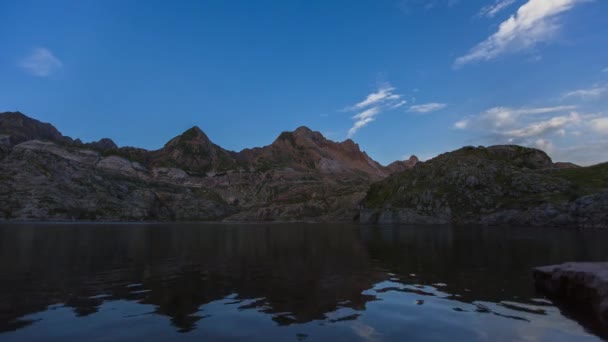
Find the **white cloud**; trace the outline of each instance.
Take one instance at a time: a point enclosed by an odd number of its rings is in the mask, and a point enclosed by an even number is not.
[[[533,146],[544,151],[548,153],[553,151],[554,150],[554,146],[552,142],[546,139],[540,138],[535,141],[534,142]]]
[[[577,97],[583,100],[591,100],[596,99],[601,97],[605,94],[608,94],[608,86],[596,86],[586,89],[581,89],[572,91],[565,93],[563,97],[567,98],[570,97]]]
[[[497,14],[503,10],[507,8],[515,2],[515,0],[496,0],[493,4],[484,6],[477,15],[490,18],[492,18]]]
[[[355,135],[359,130],[375,120],[378,115],[387,110],[393,110],[403,106],[408,102],[401,99],[402,95],[394,93],[395,88],[386,83],[376,91],[371,93],[362,101],[352,106],[346,108],[346,111],[361,111],[352,117],[355,121],[355,122],[348,132],[348,136],[349,138]]]
[[[568,111],[577,108],[574,106],[555,106],[557,107],[521,108],[516,109],[507,107],[497,107],[491,108],[479,115],[478,120],[483,126],[492,127],[496,129],[510,127],[517,123],[521,116],[545,114]]]
[[[60,70],[63,66],[62,62],[48,49],[44,48],[36,48],[31,51],[31,53],[20,61],[19,66],[31,75],[39,77],[47,77]]]
[[[608,117],[601,117],[603,118],[598,118],[591,121],[591,125],[592,129],[600,133],[604,134],[608,134]]]
[[[560,26],[559,21],[559,15],[571,9],[578,4],[589,0],[529,0],[518,9],[517,13],[511,16],[500,24],[498,31],[471,49],[467,54],[456,59],[455,66],[460,67],[470,63],[494,59],[503,54],[512,53],[532,48],[541,43],[549,41],[554,37]]]
[[[458,129],[465,129],[467,128],[469,124],[469,120],[465,119],[464,120],[458,121],[455,124],[454,122],[454,127]]]
[[[421,113],[428,113],[442,109],[446,107],[447,105],[443,103],[425,103],[427,104],[414,105],[410,107],[408,111],[410,112]]]
[[[574,112],[567,116],[556,116],[544,121],[531,123],[518,129],[508,130],[502,133],[506,136],[514,138],[528,138],[544,136],[551,133],[560,132],[565,133],[565,128],[570,126],[579,124],[581,121],[581,116]]]
[[[406,99],[401,101],[391,106],[390,109],[396,109],[400,107],[401,107],[407,103]]]
[[[584,143],[570,144],[564,147],[556,148],[552,151],[552,156],[554,160],[563,161],[570,161],[580,165],[592,165],[608,161],[606,154],[606,150],[608,150],[608,139],[591,139],[583,142]]]
[[[400,99],[401,95],[392,93],[395,89],[389,85],[385,85],[379,89],[375,92],[371,93],[362,101],[358,103],[350,108],[354,110],[362,109],[369,106],[387,101],[395,100]]]
[[[378,106],[376,107],[372,107],[365,110],[359,113],[352,117],[356,121],[353,125],[349,130],[347,134],[349,138],[353,136],[359,130],[375,120],[376,116],[382,112],[382,108]]]
[[[491,108],[478,114],[465,117],[453,124],[454,128],[467,131],[469,137],[473,137],[476,143],[491,145],[496,144],[515,144],[538,148],[550,154],[555,160],[568,161],[586,165],[606,161],[605,149],[596,148],[595,142],[600,141],[606,142],[606,134],[608,134],[608,116],[602,113],[588,114],[582,114],[575,111],[576,106],[558,106],[554,107],[519,108],[499,107]],[[604,148],[608,147],[607,143],[603,143]]]

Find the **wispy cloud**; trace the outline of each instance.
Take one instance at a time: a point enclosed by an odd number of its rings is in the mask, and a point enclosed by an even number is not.
[[[527,138],[541,138],[551,133],[557,133],[564,134],[566,128],[572,125],[578,125],[581,121],[581,117],[577,112],[573,112],[568,115],[556,116],[543,121],[535,122],[525,125],[523,127],[502,132],[507,137],[520,139]]]
[[[604,73],[608,73],[608,67],[607,67],[603,69],[602,72]]]
[[[605,161],[605,153],[586,153],[584,157],[575,155],[569,150],[570,146],[582,146],[593,140],[600,139],[608,133],[608,116],[601,114],[582,114],[576,111],[576,106],[557,106],[555,107],[518,108],[500,107],[491,108],[481,113],[463,118],[452,125],[455,129],[468,131],[472,134],[479,134],[478,138],[481,143],[492,144],[518,144],[542,149],[558,159],[588,164]]]
[[[507,127],[511,127],[519,121],[521,117],[530,115],[547,114],[568,111],[576,109],[576,106],[557,106],[553,107],[542,107],[532,108],[526,107],[522,108],[494,107],[489,109],[484,112],[472,117],[466,118],[453,124],[455,128],[462,129],[469,128],[471,123],[474,121],[479,127],[487,129],[498,129]]]
[[[364,100],[358,103],[350,108],[356,110],[362,109],[369,106],[378,104],[384,102],[388,100],[396,100],[400,99],[401,95],[395,94],[392,92],[396,89],[390,86],[382,87],[375,92],[370,93]]]
[[[560,27],[559,15],[571,9],[575,6],[589,0],[528,0],[525,4],[520,7],[516,13],[500,24],[498,31],[471,49],[467,54],[456,59],[454,65],[458,68],[470,63],[495,59],[500,55],[518,52],[532,48],[541,43],[549,41],[553,38]]]
[[[478,14],[478,15],[483,17],[492,18],[498,14],[500,12],[507,8],[514,3],[515,3],[515,0],[496,0],[493,4],[487,5],[482,8]]]
[[[395,88],[389,84],[381,85],[378,90],[373,92],[366,96],[364,100],[346,108],[346,111],[359,112],[351,118],[355,120],[353,125],[348,132],[348,136],[349,138],[355,135],[357,131],[374,121],[379,114],[388,110],[393,110],[403,106],[408,102],[401,99],[402,95],[395,93]]]
[[[423,114],[428,113],[442,109],[448,106],[446,105],[448,104],[440,103],[428,103],[424,104],[414,105],[407,110],[410,112],[421,113]]]
[[[35,48],[25,57],[19,62],[19,66],[31,75],[39,77],[46,77],[50,76],[61,69],[63,66],[62,62],[47,48]]]
[[[564,98],[576,97],[585,100],[592,100],[597,99],[605,95],[608,95],[608,86],[594,86],[587,89],[580,89],[568,92],[563,95]]]
[[[426,11],[441,7],[446,7],[450,8],[455,6],[459,4],[462,0],[401,0],[398,4],[398,6],[402,12],[406,14],[410,14],[418,9],[422,9]]]
[[[564,112],[576,109],[576,106],[556,106],[554,107],[542,107],[532,108],[526,107],[522,108],[494,107],[487,110],[477,115],[468,117],[454,123],[454,128],[461,129],[466,129],[470,128],[484,130],[498,130],[516,127],[523,117],[533,115],[557,113]]]
[[[392,109],[396,109],[401,107],[407,103],[407,101],[406,100],[402,100],[398,102],[393,105],[392,105],[388,108]]]

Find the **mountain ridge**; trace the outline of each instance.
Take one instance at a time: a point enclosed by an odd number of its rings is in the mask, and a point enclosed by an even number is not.
[[[233,152],[213,143],[201,129],[195,126],[169,140],[162,148],[152,151],[130,147],[118,147],[110,138],[88,143],[64,136],[50,124],[41,123],[20,113],[0,114],[0,220],[191,221],[292,221],[430,224],[542,225],[608,228],[608,163],[585,167],[569,163],[555,162],[542,150],[513,145],[466,147],[446,153],[421,163],[416,156],[384,166],[374,161],[352,140],[337,142],[327,139],[320,133],[303,126],[280,134],[270,145]]]
[[[56,220],[75,219],[111,221],[120,220],[168,220],[291,221],[295,220],[336,221],[352,221],[357,215],[357,204],[364,196],[371,183],[387,176],[390,170],[374,161],[351,140],[336,142],[327,139],[320,133],[303,126],[293,131],[283,132],[269,145],[235,152],[227,150],[216,144],[196,125],[171,139],[156,151],[132,147],[119,147],[110,138],[88,143],[64,136],[53,126],[28,117],[21,113],[2,113],[0,119],[0,218],[14,220]]]
[[[267,169],[275,165],[300,169],[317,169],[323,172],[343,172],[357,170],[378,177],[384,177],[391,173],[412,166],[413,159],[405,161],[396,161],[386,166],[381,165],[360,149],[359,145],[350,139],[338,142],[327,139],[320,133],[302,125],[293,131],[283,131],[270,145],[243,149],[237,152],[225,149],[214,143],[199,126],[193,126],[171,139],[161,148],[154,150],[128,146],[118,147],[111,138],[103,138],[98,141],[86,143],[63,135],[50,123],[44,123],[18,112],[0,113],[0,134],[10,134],[13,144],[30,140],[47,140],[61,144],[91,148],[107,155],[115,154],[129,159],[133,158],[142,163],[157,166],[176,166],[195,173],[202,174],[209,172],[223,172],[233,169],[252,167]],[[315,149],[310,153],[302,153],[303,149]]]

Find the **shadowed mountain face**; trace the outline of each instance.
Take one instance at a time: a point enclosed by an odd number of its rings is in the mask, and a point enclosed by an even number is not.
[[[67,224],[21,225],[0,225],[0,340],[30,340],[39,335],[41,340],[76,340],[91,336],[112,340],[129,338],[119,335],[125,325],[141,339],[169,340],[179,336],[196,340],[203,336],[215,340],[230,339],[235,321],[241,333],[255,339],[287,331],[291,341],[298,332],[323,340],[329,339],[325,334],[338,329],[342,340],[366,340],[359,334],[361,326],[369,325],[384,340],[400,340],[406,335],[420,341],[431,335],[436,339],[479,340],[479,332],[492,336],[502,336],[507,340],[519,340],[533,332],[561,340],[593,340],[575,323],[566,319],[550,302],[538,298],[531,283],[530,267],[572,260],[604,260],[608,255],[605,246],[605,232],[557,230],[548,235],[544,229],[526,228],[503,229],[470,227],[426,226],[393,227],[301,224],[244,225],[184,224],[123,225]],[[158,325],[168,329],[156,332]]]
[[[0,134],[9,136],[11,144],[16,144],[30,140],[45,140],[60,143],[71,143],[72,139],[63,136],[55,127],[50,124],[41,122],[37,120],[30,118],[19,112],[8,112],[4,113],[0,113]]]
[[[192,173],[198,173],[203,175],[207,172],[237,169],[237,163],[235,159],[235,153],[228,151],[213,143],[201,129],[197,127],[193,127],[171,140],[161,149],[152,153],[152,165],[176,167],[186,170]]]
[[[1,113],[0,118],[0,203],[2,207],[0,217],[7,219],[168,220],[311,220],[351,221],[358,215],[357,206],[372,182],[381,179],[391,173],[412,167],[418,160],[414,157],[404,162],[397,162],[385,167],[373,160],[352,141],[334,142],[305,127],[301,127],[293,132],[283,132],[271,145],[235,152],[226,150],[212,142],[200,128],[194,127],[167,142],[163,148],[153,151],[130,147],[117,147],[112,140],[105,138],[96,142],[86,143],[63,136],[53,126],[30,118],[20,113]]]

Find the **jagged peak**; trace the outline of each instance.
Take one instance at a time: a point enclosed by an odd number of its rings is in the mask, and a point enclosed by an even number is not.
[[[349,138],[339,143],[342,145],[357,148],[355,149],[359,149],[359,145],[351,139]]]
[[[202,129],[201,129],[196,125],[192,127],[185,131],[179,136],[180,140],[202,140],[209,141],[209,139]]]
[[[284,131],[274,140],[273,145],[278,143],[287,142],[293,146],[298,145],[307,140],[311,141],[316,144],[327,140],[320,132],[311,130],[311,129],[305,126],[299,126],[296,130],[292,131]]]
[[[173,138],[165,144],[164,148],[174,148],[181,145],[192,145],[190,144],[199,145],[213,145],[213,144],[206,134],[197,126],[193,126],[179,135]]]
[[[101,138],[100,140],[86,144],[103,150],[112,149],[117,149],[118,147],[117,145],[112,139],[108,138]]]
[[[328,140],[318,131],[314,131],[311,129],[305,126],[299,126],[293,133],[295,136],[304,137],[311,139],[314,141],[321,141]]]

